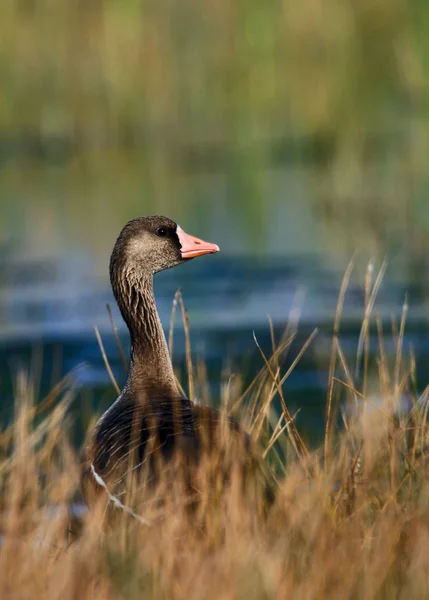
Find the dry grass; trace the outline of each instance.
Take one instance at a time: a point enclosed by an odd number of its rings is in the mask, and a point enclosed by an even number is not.
[[[295,331],[289,330],[248,390],[241,392],[231,384],[223,387],[222,411],[240,413],[256,442],[265,448],[264,457],[276,480],[277,498],[266,519],[257,518],[239,492],[233,476],[230,487],[219,494],[215,486],[200,489],[204,520],[190,517],[181,495],[174,488],[161,508],[148,504],[142,516],[152,522],[149,527],[122,513],[115,525],[103,531],[103,515],[92,513],[73,521],[68,508],[78,497],[78,459],[68,440],[68,408],[74,394],[71,385],[65,381],[43,405],[43,415],[35,415],[31,385],[21,374],[16,386],[16,415],[14,425],[1,436],[1,509],[0,598],[94,599],[145,598],[167,599],[336,598],[426,598],[429,590],[429,517],[428,452],[429,430],[427,422],[428,393],[415,394],[414,360],[402,351],[405,317],[396,329],[396,355],[391,362],[386,356],[381,324],[370,313],[375,301],[377,278],[367,277],[366,310],[358,352],[359,363],[368,365],[369,321],[378,324],[378,376],[375,381],[354,371],[356,366],[346,364],[340,341],[340,310],[336,322],[331,365],[325,444],[322,451],[308,451],[282,396],[282,415],[276,415],[271,401],[282,391],[281,359]],[[192,387],[198,394],[205,371],[194,366]],[[398,400],[406,393],[414,399],[411,410],[401,412]],[[339,413],[344,421],[341,434],[335,426]],[[381,401],[375,405],[372,399],[376,390]]]

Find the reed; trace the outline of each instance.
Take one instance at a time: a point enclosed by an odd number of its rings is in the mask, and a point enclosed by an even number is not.
[[[287,396],[283,393],[282,354],[294,329],[263,358],[264,366],[249,389],[239,391],[240,378],[229,379],[223,387],[222,412],[233,412],[244,421],[265,458],[265,467],[276,481],[276,499],[265,518],[259,518],[246,501],[239,478],[232,476],[228,488],[221,491],[216,480],[203,479],[213,466],[203,463],[198,509],[190,517],[186,492],[170,484],[162,504],[145,501],[138,519],[118,508],[118,520],[106,530],[102,513],[77,514],[79,473],[78,457],[69,440],[71,425],[69,410],[73,397],[72,377],[57,386],[36,412],[35,385],[23,372],[17,377],[15,420],[1,436],[0,469],[0,598],[44,598],[117,600],[121,598],[187,599],[296,598],[426,598],[429,591],[429,484],[428,388],[418,395],[414,359],[403,346],[406,308],[396,332],[394,357],[390,360],[384,349],[382,324],[374,311],[377,277],[367,278],[362,339],[356,353],[362,372],[346,361],[341,345],[338,311],[334,335],[328,396],[336,400],[327,414],[327,435],[322,448],[309,449],[299,436],[299,420],[287,406]],[[377,377],[372,376],[365,356],[372,323],[378,327]],[[191,378],[197,395],[204,370],[188,361],[188,382]],[[225,442],[225,454],[234,466],[242,460],[241,450]],[[405,394],[413,399],[406,411],[398,401]],[[342,420],[342,428],[337,428],[336,411]],[[274,405],[273,399],[281,393],[284,399]]]

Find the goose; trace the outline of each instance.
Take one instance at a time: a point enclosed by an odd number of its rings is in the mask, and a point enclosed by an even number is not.
[[[177,465],[177,460],[186,467],[187,475],[200,462],[202,457],[218,452],[216,441],[225,420],[217,409],[190,401],[179,392],[165,336],[156,306],[153,287],[153,276],[160,271],[185,263],[194,258],[219,252],[219,247],[188,234],[171,219],[161,216],[145,216],[129,221],[122,230],[114,246],[110,261],[110,277],[112,289],[122,317],[128,328],[131,340],[130,363],[126,383],[119,397],[101,417],[90,433],[84,448],[81,465],[81,489],[84,500],[90,509],[102,498],[106,505],[113,501],[123,507],[118,498],[129,484],[130,472],[138,477],[145,470],[145,489],[158,480],[169,464]],[[239,440],[245,454],[252,455],[250,437],[235,421],[226,418],[228,431]],[[179,477],[179,470],[174,467],[169,478]],[[226,463],[225,452],[214,459]],[[231,456],[228,464],[231,469]]]

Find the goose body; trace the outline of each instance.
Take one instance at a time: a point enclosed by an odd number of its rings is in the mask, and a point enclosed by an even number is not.
[[[91,432],[83,453],[81,472],[81,487],[84,498],[90,508],[101,498],[107,502],[114,496],[125,493],[131,474],[138,481],[144,471],[145,491],[160,479],[172,464],[170,479],[179,477],[179,468],[189,479],[189,474],[203,456],[214,452],[215,439],[225,419],[213,408],[196,404],[181,395],[178,390],[166,341],[156,307],[153,289],[153,275],[160,271],[183,263],[194,257],[217,252],[219,247],[187,234],[175,223],[166,217],[140,217],[126,224],[117,240],[110,259],[110,277],[113,291],[123,318],[130,332],[131,342],[130,366],[127,381],[118,399],[102,416]],[[236,424],[228,420],[226,426],[247,449],[250,439]]]

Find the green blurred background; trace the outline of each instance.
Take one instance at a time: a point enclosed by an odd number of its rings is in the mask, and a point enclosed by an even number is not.
[[[199,236],[213,235],[228,253],[263,254],[318,254],[343,265],[357,248],[373,255],[402,255],[407,266],[424,261],[429,239],[428,98],[429,48],[429,4],[424,0],[264,0],[1,0],[0,17],[0,241],[34,257],[85,249],[93,256],[100,274],[106,273],[107,258],[115,235],[128,218],[147,213],[165,213]]]

